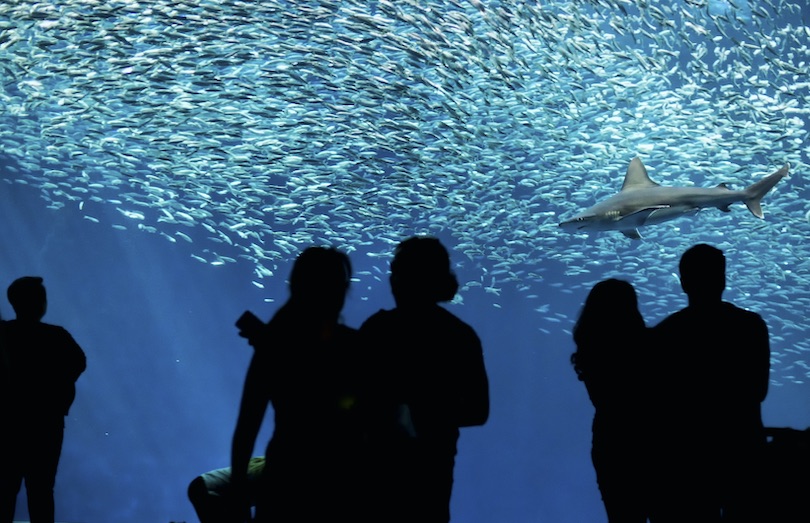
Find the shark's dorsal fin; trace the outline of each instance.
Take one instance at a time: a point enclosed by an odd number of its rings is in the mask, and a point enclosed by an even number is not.
[[[632,189],[660,186],[651,180],[648,175],[646,169],[640,159],[636,157],[629,164],[621,191]]]
[[[720,182],[716,187],[716,188],[723,189],[728,189],[727,185],[723,182]]]

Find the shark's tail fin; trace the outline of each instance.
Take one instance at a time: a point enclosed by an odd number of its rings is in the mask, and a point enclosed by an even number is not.
[[[760,201],[764,195],[768,193],[780,180],[788,175],[790,165],[786,163],[782,168],[759,181],[751,185],[744,190],[746,194],[746,198],[744,202],[753,215],[761,219],[763,218],[763,213],[760,205]]]

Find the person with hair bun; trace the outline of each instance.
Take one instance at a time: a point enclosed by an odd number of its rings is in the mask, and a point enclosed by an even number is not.
[[[474,329],[438,304],[452,300],[458,289],[458,283],[451,269],[448,252],[438,239],[430,237],[411,237],[398,244],[391,265],[390,283],[396,306],[393,310],[380,310],[365,321],[360,330],[369,369],[368,411],[372,484],[369,496],[377,520],[393,522],[447,523],[450,518],[449,507],[459,428],[485,424],[489,414],[488,382],[480,340]]]

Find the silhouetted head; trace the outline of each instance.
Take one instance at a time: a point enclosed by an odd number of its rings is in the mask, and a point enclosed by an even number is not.
[[[450,261],[448,252],[438,239],[431,237],[411,237],[400,243],[395,250],[391,266],[390,284],[397,305],[433,304],[452,300],[458,289],[458,282],[450,267]]]
[[[580,329],[597,329],[603,333],[607,330],[622,330],[630,326],[635,327],[644,323],[638,308],[637,294],[633,286],[625,280],[611,278],[599,282],[593,286],[585,301],[574,329],[575,339]]]
[[[17,279],[7,288],[7,297],[15,312],[18,320],[28,320],[39,321],[45,314],[47,307],[47,302],[46,291],[41,277],[26,276]]]
[[[573,330],[573,337],[578,351],[570,358],[579,376],[594,358],[588,353],[594,350],[620,350],[624,345],[620,341],[634,341],[636,336],[643,331],[645,324],[638,307],[637,295],[633,286],[627,281],[612,278],[596,283],[588,294]]]
[[[351,263],[347,255],[332,247],[309,247],[298,256],[294,264],[289,279],[290,303],[307,308],[308,313],[326,318],[337,318],[344,304],[352,273]]]
[[[726,284],[726,258],[721,250],[706,244],[697,244],[689,249],[682,255],[679,265],[679,269],[682,288],[689,298],[690,305],[720,301]]]

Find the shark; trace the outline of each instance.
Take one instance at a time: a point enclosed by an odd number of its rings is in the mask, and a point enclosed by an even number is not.
[[[590,231],[618,231],[632,239],[641,239],[638,228],[696,214],[703,208],[716,208],[729,213],[731,204],[742,201],[754,216],[764,219],[760,201],[780,180],[789,175],[789,163],[783,167],[742,190],[731,190],[723,183],[711,188],[662,186],[651,180],[641,160],[636,156],[629,164],[620,192],[560,223],[560,227],[569,232]]]

